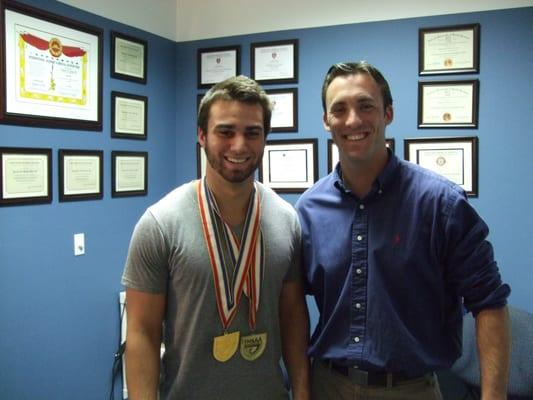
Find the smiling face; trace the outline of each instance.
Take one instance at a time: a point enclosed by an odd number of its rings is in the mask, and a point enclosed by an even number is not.
[[[262,159],[265,143],[265,137],[263,119],[263,110],[260,104],[250,104],[233,100],[217,100],[210,107],[206,133],[199,127],[198,132],[198,139],[200,144],[205,150],[208,161],[206,171],[207,180],[235,184],[240,184],[244,182],[253,182],[253,174]]]
[[[387,106],[384,110],[384,103],[380,87],[371,76],[365,73],[359,73],[339,76],[333,79],[326,91],[325,100],[326,111],[323,116],[324,128],[332,134],[332,139],[338,147],[341,164],[346,166],[351,165],[359,167],[374,167],[385,164],[387,157],[385,142],[385,128],[393,120],[393,111],[392,106]]]

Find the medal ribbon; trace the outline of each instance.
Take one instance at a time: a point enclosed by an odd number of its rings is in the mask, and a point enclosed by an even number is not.
[[[40,50],[49,50],[49,43],[48,41],[28,33],[24,33],[20,35],[25,42]],[[62,52],[65,56],[70,57],[80,57],[85,55],[86,51],[78,47],[68,46],[62,46]]]
[[[202,180],[197,181],[197,195],[204,236],[213,274],[217,307],[224,330],[228,328],[236,314],[241,296],[243,292],[249,298],[249,325],[252,330],[255,328],[257,311],[259,306],[260,286],[263,273],[263,242],[260,227],[260,214],[261,208],[259,194],[254,185],[245,220],[241,241],[236,236],[226,222],[222,219],[215,200],[207,185],[205,176]],[[232,276],[229,276],[223,252],[224,247],[226,248],[234,268]]]

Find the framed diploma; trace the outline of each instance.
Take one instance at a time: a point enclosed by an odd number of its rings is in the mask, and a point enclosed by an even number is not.
[[[297,132],[298,128],[298,103],[297,88],[290,88],[288,89],[278,89],[266,90],[266,92],[269,96],[273,106],[273,109],[271,121],[271,132]]]
[[[301,193],[314,184],[318,178],[317,148],[318,139],[299,139],[297,140],[273,140],[267,141],[265,148],[263,158],[259,170],[259,181],[279,193]]]
[[[390,148],[393,154],[395,153],[395,139],[393,138],[386,138],[385,141],[386,147]]]
[[[298,83],[298,40],[294,39],[281,41],[271,42],[252,43],[250,52],[251,60],[251,74],[253,79],[262,84],[287,83]]]
[[[68,201],[98,199],[103,198],[103,151],[97,150],[73,150],[59,149],[59,202]]]
[[[327,170],[328,174],[331,173],[339,161],[339,153],[337,145],[334,143],[332,139],[328,139],[327,144]]]
[[[147,120],[148,98],[144,96],[111,91],[111,136],[119,138],[140,139],[146,140],[147,136]]]
[[[52,200],[52,153],[51,149],[34,148],[22,148],[0,147],[0,185],[1,189],[0,198],[0,206],[13,205],[45,203],[50,203]]]
[[[419,82],[418,89],[418,128],[477,128],[478,124],[478,104],[479,80],[465,80],[463,81],[445,81]]]
[[[331,173],[339,161],[339,155],[338,148],[332,139],[328,139],[327,146],[328,144],[327,153],[327,170],[328,174]],[[395,142],[394,138],[386,138],[385,141],[386,147],[390,148],[393,154],[395,151]]]
[[[1,36],[0,57],[2,76],[0,80],[0,90],[2,98],[0,109],[0,122],[13,124],[84,130],[102,130],[102,30],[97,28],[9,0],[3,0],[1,4]]]
[[[111,31],[111,76],[118,79],[127,80],[143,84],[146,84],[147,78],[147,41],[113,31]]]
[[[480,25],[477,24],[429,28],[423,28],[419,30],[419,75],[449,74],[479,73],[479,65]]]
[[[205,151],[200,145],[199,143],[196,143],[197,168],[197,178],[199,179],[205,176],[206,171],[207,159]]]
[[[112,151],[111,155],[112,163],[112,197],[141,196],[147,194],[148,168],[148,152]]]
[[[404,155],[405,159],[435,172],[443,176],[462,187],[469,197],[478,197],[478,137],[445,137],[443,138],[427,138],[405,139],[404,144]]]
[[[231,77],[239,75],[240,71],[240,45],[234,46],[221,47],[198,49],[197,54],[197,66],[198,88],[208,88],[219,82]]]

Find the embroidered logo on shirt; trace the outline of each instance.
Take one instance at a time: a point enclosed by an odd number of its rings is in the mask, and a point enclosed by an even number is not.
[[[393,239],[394,246],[395,245],[399,245],[401,240],[400,235],[397,233],[396,233]]]

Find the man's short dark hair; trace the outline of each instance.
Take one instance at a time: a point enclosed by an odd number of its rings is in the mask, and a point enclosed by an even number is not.
[[[208,121],[211,105],[218,100],[233,101],[237,101],[253,105],[258,103],[263,111],[263,126],[265,137],[270,131],[272,109],[272,105],[270,99],[266,93],[257,82],[243,75],[229,78],[213,86],[203,97],[200,103],[197,122],[198,126],[203,132],[207,132]]]
[[[386,110],[388,106],[392,106],[393,101],[389,85],[385,78],[377,68],[365,61],[358,62],[334,63],[329,69],[325,77],[322,88],[322,105],[325,114],[327,112],[326,105],[326,93],[329,86],[336,77],[343,76],[361,74],[366,74],[372,77],[381,89],[384,105],[384,110]]]

